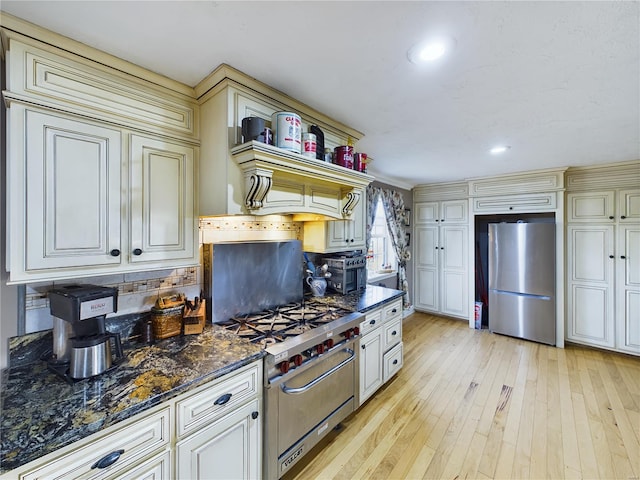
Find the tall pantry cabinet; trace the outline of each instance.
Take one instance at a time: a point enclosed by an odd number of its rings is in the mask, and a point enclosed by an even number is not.
[[[468,243],[469,231],[468,198],[468,187],[466,183],[451,183],[453,184],[424,185],[414,189],[414,226],[415,244],[414,250],[415,260],[414,264],[415,294],[414,305],[417,310],[447,315],[467,319],[469,314],[468,278],[469,274]]]
[[[626,353],[640,354],[640,263],[640,169],[640,161],[614,166],[573,169],[567,175],[567,260],[568,264],[567,307],[567,340],[602,347]]]

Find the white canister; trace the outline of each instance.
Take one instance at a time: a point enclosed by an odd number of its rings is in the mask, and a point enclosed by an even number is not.
[[[304,132],[302,135],[302,155],[309,158],[316,159],[316,150],[317,146],[316,139],[316,135],[311,133]]]
[[[274,146],[297,153],[301,153],[301,119],[299,115],[291,112],[277,112],[272,115],[272,129],[275,128],[274,139]]]

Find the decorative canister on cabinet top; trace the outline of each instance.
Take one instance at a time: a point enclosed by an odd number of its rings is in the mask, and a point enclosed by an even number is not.
[[[272,115],[272,129],[275,129],[274,138],[274,144],[276,147],[291,151],[295,153],[301,153],[301,117],[295,113],[289,112],[277,112]]]

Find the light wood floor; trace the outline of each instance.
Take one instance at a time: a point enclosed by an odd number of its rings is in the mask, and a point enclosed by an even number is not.
[[[640,359],[571,345],[560,349],[471,329],[464,322],[417,313],[404,321],[405,363],[400,373],[343,423],[342,431],[332,433],[287,474],[286,479],[506,479],[510,478],[553,479],[569,478],[637,480],[640,476]]]

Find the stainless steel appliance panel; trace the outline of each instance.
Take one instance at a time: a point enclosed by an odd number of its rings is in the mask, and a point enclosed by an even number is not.
[[[527,339],[555,346],[555,302],[553,297],[532,296],[501,291],[490,290],[489,295],[490,314],[489,321],[491,331],[515,337]]]
[[[556,341],[555,264],[555,223],[500,223],[489,225],[489,330],[494,332],[554,345]]]
[[[303,270],[301,241],[296,240],[289,241],[226,243],[214,244],[209,250],[211,254],[210,263],[211,267],[212,317],[214,323],[223,322],[234,316],[262,311],[277,306],[301,301],[303,297]]]
[[[551,296],[555,295],[555,223],[499,223],[489,225],[489,256],[490,260],[489,279],[490,288],[498,290]]]
[[[312,367],[282,383],[277,387],[279,391],[278,412],[279,417],[287,420],[280,423],[280,430],[278,438],[278,453],[282,453],[301,438],[301,432],[307,433],[336,410],[345,402],[354,396],[355,374],[355,351],[348,348],[339,351],[315,363]]]

